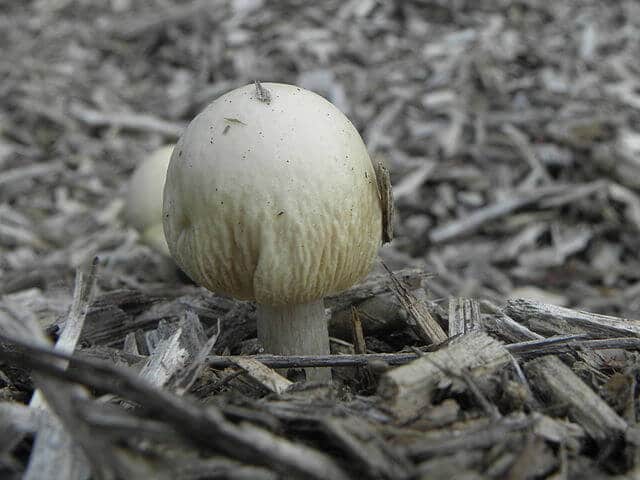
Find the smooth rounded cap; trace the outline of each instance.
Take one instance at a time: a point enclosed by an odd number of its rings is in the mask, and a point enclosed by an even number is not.
[[[169,256],[169,251],[164,237],[162,225],[162,198],[167,169],[169,164],[174,145],[166,145],[155,151],[140,163],[134,172],[130,180],[127,193],[125,214],[127,223],[140,232],[142,241],[157,251]]]
[[[274,306],[306,303],[351,286],[368,274],[381,242],[381,209],[374,170],[365,146],[357,130],[338,109],[319,95],[291,85],[265,83],[261,86],[269,93],[261,95],[255,85],[241,87],[218,98],[191,122],[175,148],[168,171],[164,195],[164,229],[171,254],[182,269],[196,282],[215,292]]]

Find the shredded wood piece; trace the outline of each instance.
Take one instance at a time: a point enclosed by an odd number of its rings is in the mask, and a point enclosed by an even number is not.
[[[268,390],[274,393],[281,394],[287,391],[287,389],[293,384],[289,380],[258,361],[247,357],[241,357],[232,359],[231,362],[241,368],[253,379]]]
[[[454,339],[445,347],[433,353],[428,353],[408,364],[389,371],[382,376],[378,390],[379,395],[384,398],[386,403],[398,418],[407,419],[415,417],[421,410],[429,405],[437,388],[441,387],[441,383],[448,378],[447,371],[460,375],[463,369],[483,371],[483,375],[491,374],[510,362],[510,354],[501,343],[493,339],[481,331],[475,331]]]
[[[446,334],[430,313],[425,302],[418,298],[403,285],[401,281],[397,279],[391,270],[383,263],[383,265],[388,272],[392,287],[396,296],[407,313],[409,324],[419,337],[424,341],[430,343],[439,343],[447,339]]]

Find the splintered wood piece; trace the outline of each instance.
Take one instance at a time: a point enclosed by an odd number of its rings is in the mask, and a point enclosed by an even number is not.
[[[200,349],[191,361],[173,374],[167,383],[167,387],[173,389],[178,395],[182,395],[189,391],[189,390],[205,369],[207,365],[207,359],[216,343],[220,335],[221,327],[221,319],[218,320],[217,330],[206,342]]]
[[[90,265],[86,273],[81,269],[77,270],[72,304],[64,324],[64,328],[56,343],[55,348],[60,351],[67,353],[71,353],[75,350],[83,329],[89,306],[92,298],[96,280],[97,262],[97,256]],[[43,398],[37,389],[30,402],[30,407],[35,408],[43,407]],[[67,368],[68,362],[61,361],[60,364]]]
[[[367,354],[367,349],[363,330],[362,321],[360,317],[358,309],[355,307],[351,307],[351,316],[352,338],[354,350],[355,354],[360,354],[364,355]],[[374,381],[374,377],[370,366],[358,370],[362,378],[367,385],[372,385]]]
[[[29,404],[30,408],[47,410],[52,409],[58,415],[39,429],[24,477],[28,480],[55,478],[57,474],[70,479],[82,478],[89,473],[90,468],[85,456],[73,440],[58,418],[68,422],[73,416],[73,409],[64,409],[65,413],[61,414],[62,406],[58,405],[57,398],[64,404],[66,395],[57,388],[51,388],[58,383],[53,380],[40,378],[37,374],[34,378],[40,383],[42,388],[36,390]],[[97,258],[94,258],[87,271],[77,270],[72,304],[66,319],[63,330],[54,348],[59,351],[70,354],[75,350],[83,328],[95,286],[97,265]],[[61,369],[68,368],[69,361],[55,360]],[[44,345],[46,340],[42,339]]]
[[[73,480],[80,480],[89,476],[91,471],[90,466],[82,451],[75,443],[73,439],[60,423],[56,422],[43,428],[38,432],[28,466],[22,479],[29,480],[53,480],[57,478],[63,478]]]
[[[122,348],[123,353],[135,355],[140,355],[140,352],[138,348],[136,337],[134,332],[130,332],[126,334],[124,341],[123,350]]]
[[[484,328],[491,332],[496,334],[509,343],[516,342],[534,340],[541,340],[545,338],[541,335],[532,331],[522,324],[517,322],[506,314],[498,307],[489,301],[485,300],[480,302],[482,306],[491,312],[491,314],[481,316]]]
[[[465,335],[454,338],[447,346],[437,351],[428,353],[406,365],[391,370],[383,374],[380,380],[378,392],[387,407],[401,420],[406,420],[417,416],[422,409],[430,405],[433,394],[444,380],[453,380],[447,372],[459,376],[467,369],[471,375],[489,375],[511,362],[511,356],[507,349],[498,341],[481,331],[473,331]]]
[[[258,382],[262,386],[271,392],[281,394],[285,392],[293,383],[289,380],[278,373],[274,370],[268,367],[256,360],[246,357],[239,357],[232,360],[234,364],[238,366],[254,380]]]
[[[393,238],[393,234],[395,211],[391,182],[390,177],[390,173],[384,162],[382,156],[378,155],[373,158],[373,165],[376,177],[377,186],[382,212],[382,244],[391,242]]]
[[[370,478],[388,479],[407,478],[411,469],[410,461],[397,449],[385,442],[383,437],[367,422],[357,417],[350,416],[345,418],[330,417],[323,419],[320,424],[323,431],[329,436],[332,441],[341,451],[341,455],[363,468]]]
[[[140,376],[155,385],[161,386],[166,384],[174,374],[184,368],[197,356],[204,344],[204,332],[197,315],[191,311],[186,311],[184,317],[180,322],[178,328],[171,334],[165,333],[146,363],[140,372]]]
[[[635,337],[640,336],[640,320],[622,318],[598,314],[546,304],[526,299],[510,299],[504,309],[505,313],[520,322],[526,325],[531,329],[545,335],[584,333],[594,337],[629,336]]]
[[[532,418],[521,413],[515,413],[495,421],[490,422],[484,419],[469,422],[469,424],[457,429],[447,428],[426,433],[406,447],[407,454],[413,459],[422,460],[435,456],[442,456],[459,451],[467,451],[478,448],[487,448],[499,442],[503,442],[512,435],[528,429],[534,422]]]
[[[566,446],[571,452],[578,452],[582,442],[586,436],[585,430],[580,425],[566,420],[553,418],[538,412],[534,412],[533,417],[537,420],[533,429],[535,434],[550,442]]]
[[[628,425],[613,409],[588,386],[565,364],[556,356],[546,356],[528,362],[525,366],[525,370],[534,388],[542,397],[547,398],[554,404],[567,406],[569,417],[585,429],[590,436],[597,440],[610,439],[622,434],[627,430]]]
[[[407,314],[407,321],[418,337],[426,343],[440,343],[446,340],[447,336],[442,328],[430,313],[426,303],[414,295],[393,273],[382,261],[383,267],[387,270],[393,291]]]
[[[459,297],[449,297],[449,337],[467,333],[473,330],[482,328],[479,305],[477,301],[472,299]]]
[[[355,354],[367,354],[366,345],[362,326],[362,322],[357,308],[353,307],[352,306],[351,313],[352,337],[353,341],[354,349]]]

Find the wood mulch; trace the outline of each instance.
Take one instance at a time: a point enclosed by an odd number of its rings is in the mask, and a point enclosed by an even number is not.
[[[35,479],[137,478],[489,479],[635,478],[640,475],[640,431],[637,426],[640,359],[640,5],[637,1],[441,0],[329,0],[318,2],[247,0],[201,0],[138,2],[131,0],[0,0],[0,443],[0,477]],[[167,259],[145,246],[123,220],[127,178],[147,152],[175,140],[191,118],[218,95],[255,80],[290,82],[321,93],[346,113],[362,134],[374,160],[383,159],[390,171],[396,209],[394,241],[380,251],[381,262],[363,283],[326,299],[333,355],[317,357],[265,356],[257,343],[254,305],[215,295],[193,284]],[[333,385],[303,382],[302,367],[333,367]]]

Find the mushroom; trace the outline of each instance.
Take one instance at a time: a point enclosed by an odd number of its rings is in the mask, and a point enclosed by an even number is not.
[[[167,169],[175,145],[166,145],[156,150],[138,165],[129,182],[126,200],[126,210],[125,215],[127,223],[140,232],[142,241],[155,250],[167,256],[170,255],[164,236],[162,221],[162,198]]]
[[[267,353],[324,355],[331,353],[323,297],[350,287],[369,272],[381,244],[382,212],[374,168],[358,131],[336,107],[319,95],[292,85],[256,82],[224,94],[193,119],[177,143],[168,170],[164,193],[164,230],[170,252],[177,263],[194,281],[214,292],[257,302],[258,338]],[[307,379],[330,381],[332,372],[327,368],[307,369]]]

